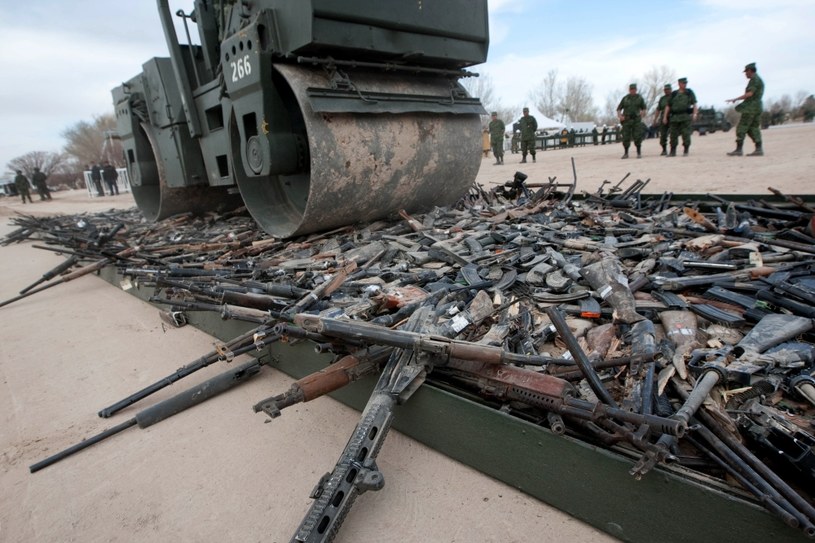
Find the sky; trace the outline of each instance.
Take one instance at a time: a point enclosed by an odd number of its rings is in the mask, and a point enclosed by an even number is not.
[[[701,105],[725,106],[724,100],[741,95],[746,83],[742,70],[747,62],[755,62],[766,85],[765,98],[795,97],[801,91],[815,93],[815,7],[814,0],[676,0],[669,2],[587,0],[489,0],[490,49],[487,63],[471,68],[490,77],[495,95],[505,107],[527,106],[530,93],[550,70],[557,70],[560,81],[576,75],[593,84],[595,104],[601,112],[609,95],[616,92],[622,95],[630,82],[636,81],[649,69],[665,65],[680,77],[686,76]],[[139,73],[144,62],[154,56],[168,56],[154,0],[34,0],[27,2],[0,0],[0,74],[0,176],[9,160],[31,151],[61,151],[64,141],[60,134],[68,127],[113,111],[110,90]],[[192,8],[192,0],[170,0],[172,10]]]

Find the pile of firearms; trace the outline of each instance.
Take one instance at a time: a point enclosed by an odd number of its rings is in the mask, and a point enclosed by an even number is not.
[[[393,409],[426,381],[482,400],[484,404],[550,429],[632,455],[631,474],[639,479],[657,464],[680,464],[740,488],[785,522],[815,536],[811,489],[815,487],[814,389],[815,243],[812,233],[813,208],[791,196],[781,206],[764,201],[736,203],[712,195],[694,202],[678,201],[673,194],[647,198],[639,194],[647,181],[622,189],[620,184],[574,200],[574,185],[527,183],[520,172],[514,180],[489,192],[477,186],[456,206],[328,232],[287,241],[265,237],[241,210],[222,216],[180,216],[155,224],[144,224],[135,212],[43,218],[20,217],[4,244],[34,238],[71,257],[4,305],[106,266],[116,266],[124,284],[155,288],[152,301],[167,307],[162,318],[176,326],[184,325],[190,312],[207,311],[252,323],[254,328],[134,395],[99,412],[109,416],[198,369],[283,339],[312,340],[320,351],[335,353],[335,362],[279,394],[258,402],[254,409],[275,418],[289,405],[313,399],[368,374],[380,375],[357,428],[332,472],[322,479],[313,493],[314,503],[294,536],[295,542],[332,540],[356,495],[384,484],[375,460],[393,417]],[[31,467],[33,472],[129,426],[147,426],[192,404],[186,400],[141,411],[135,418]],[[204,383],[195,403],[257,372],[257,362],[234,368],[216,384]]]

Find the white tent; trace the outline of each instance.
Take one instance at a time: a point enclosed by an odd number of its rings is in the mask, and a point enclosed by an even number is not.
[[[546,130],[561,129],[566,126],[564,123],[557,121],[546,116],[534,107],[529,107],[529,114],[535,118],[538,126],[538,130]],[[523,115],[522,111],[519,111],[516,117],[512,121],[513,124],[518,121]]]

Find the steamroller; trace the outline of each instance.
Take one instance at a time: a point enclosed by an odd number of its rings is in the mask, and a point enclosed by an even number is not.
[[[169,51],[169,58],[152,58],[144,64],[140,74],[112,90],[118,129],[135,201],[147,220],[156,221],[179,213],[221,211],[243,205],[268,234],[284,238],[384,217],[400,209],[415,210],[454,203],[471,186],[480,164],[480,116],[485,112],[479,100],[468,95],[459,81],[474,74],[465,69],[486,60],[488,45],[487,0],[196,0],[188,13],[181,9],[172,12],[169,0],[157,0],[158,12]]]

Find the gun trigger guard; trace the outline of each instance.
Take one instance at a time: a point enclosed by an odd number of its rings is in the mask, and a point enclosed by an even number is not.
[[[225,344],[221,343],[215,343],[215,349],[219,356],[228,363],[234,359],[234,352],[228,349]]]

